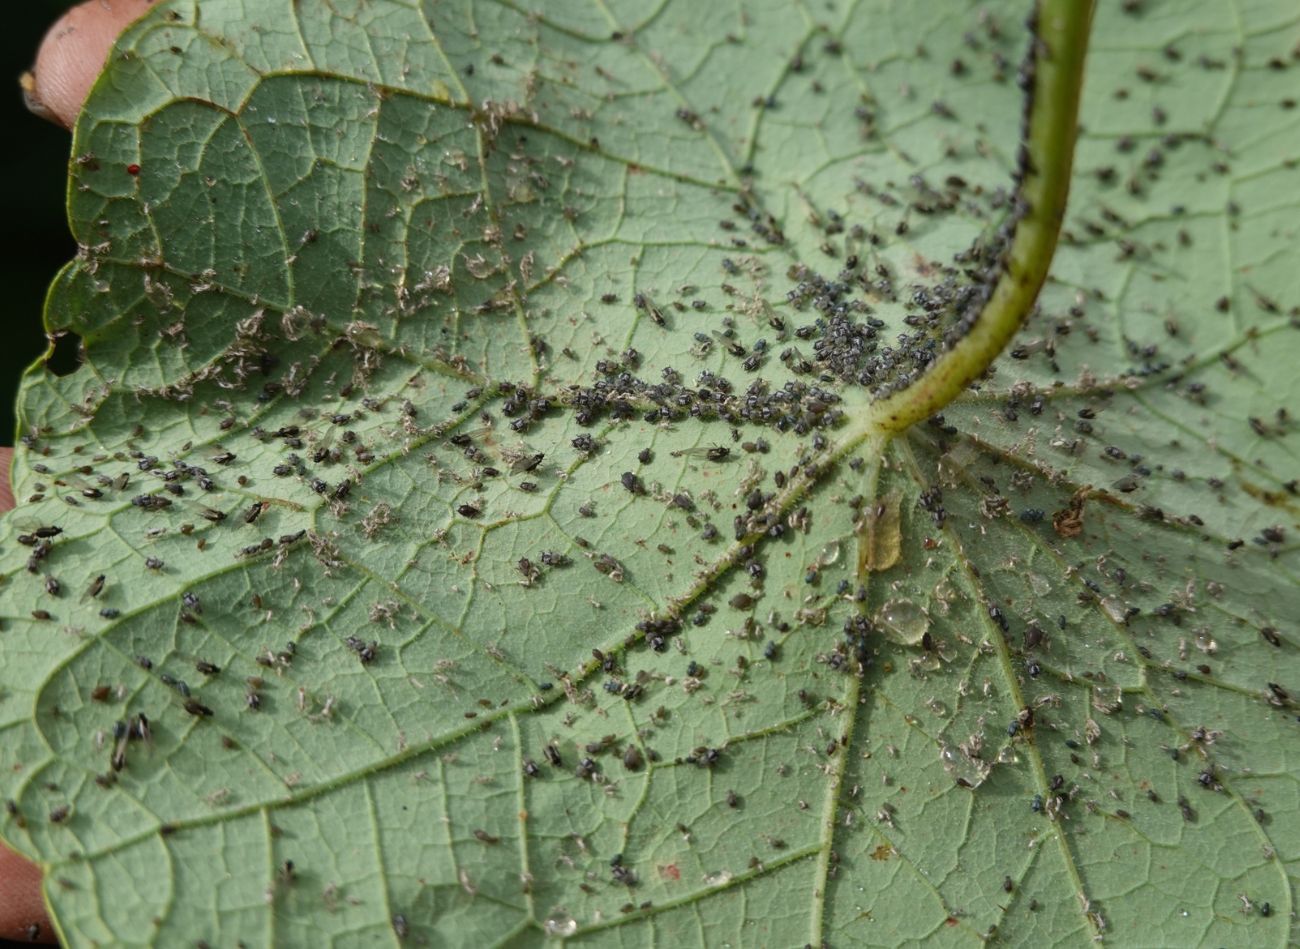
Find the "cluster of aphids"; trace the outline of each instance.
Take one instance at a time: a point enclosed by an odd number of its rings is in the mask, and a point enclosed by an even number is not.
[[[225,523],[230,515],[238,513],[238,523],[251,526],[257,522],[269,502],[255,501],[240,513],[213,506],[222,491],[207,468],[177,459],[167,466],[156,456],[134,449],[96,458],[95,462],[134,462],[135,473],[125,471],[112,476],[98,473],[93,465],[82,465],[73,471],[56,476],[42,461],[31,466],[37,475],[50,477],[52,484],[37,480],[27,502],[33,505],[45,501],[51,491],[73,508],[85,506],[82,499],[110,503],[138,489],[138,479],[148,477],[160,484],[160,490],[131,494],[128,499],[131,507],[150,514],[167,514],[185,519],[176,529],[183,537],[195,534],[195,524],[187,518],[192,515],[215,526]],[[18,535],[18,542],[32,548],[26,566],[29,573],[42,575],[46,592],[55,598],[63,593],[61,582],[49,572],[49,560],[64,529],[56,525],[43,525]],[[238,550],[238,554],[248,556],[271,550],[278,542],[268,537]],[[101,573],[90,582],[81,600],[98,599],[109,579]],[[224,467],[236,461],[236,453],[219,447],[209,450],[213,461]],[[305,529],[279,536],[278,545],[288,547],[305,537]],[[144,567],[156,573],[168,568],[160,557],[144,556]],[[351,481],[346,479],[333,489],[332,496],[338,499],[346,497]],[[163,536],[168,528],[155,526],[146,530],[146,540]],[[104,607],[100,612],[105,619],[114,619],[120,614],[116,607]],[[49,611],[42,609],[33,612],[36,619],[53,619]],[[319,479],[311,479],[312,489],[318,493],[326,492]],[[209,538],[199,535],[196,549],[205,551]],[[37,440],[31,434],[23,438],[29,448],[36,448]],[[241,488],[250,482],[245,474],[236,478]],[[193,612],[183,612],[182,618],[192,623]],[[191,497],[191,488],[198,488],[199,497]],[[278,475],[281,465],[276,464],[273,473]],[[181,450],[190,451],[188,443]]]
[[[964,337],[979,317],[1006,268],[1009,248],[1018,224],[1028,210],[1019,190],[1032,170],[1026,143],[1039,50],[1036,21],[1031,17],[1028,27],[1032,39],[1017,78],[1024,95],[1022,139],[1013,176],[1014,190],[985,193],[968,185],[960,176],[948,175],[941,184],[933,184],[920,174],[912,175],[904,189],[857,180],[855,188],[873,202],[885,208],[904,206],[910,214],[924,218],[962,211],[979,215],[1000,214],[998,224],[949,264],[930,263],[927,280],[904,284],[885,262],[870,260],[885,239],[877,231],[846,223],[843,215],[831,211],[821,216],[820,225],[828,238],[847,233],[847,255],[839,272],[829,277],[802,263],[791,267],[788,275],[794,283],[786,298],[796,311],[815,311],[815,320],[794,330],[797,339],[814,339],[811,358],[794,346],[782,353],[782,361],[795,372],[823,372],[883,397],[912,385],[941,353]],[[884,337],[889,323],[874,313],[879,302],[903,306],[906,329],[890,341]],[[904,216],[895,227],[895,236],[905,235],[909,226]],[[838,256],[835,245],[828,241],[821,248],[828,256]],[[951,110],[946,107],[935,112],[951,119]]]
[[[233,541],[243,531],[261,529],[266,511],[280,502],[299,510],[297,503],[268,497],[248,502],[257,468],[272,480],[291,476],[340,513],[354,483],[355,470],[330,486],[308,466],[341,464],[349,452],[357,462],[374,459],[373,453],[349,426],[353,419],[384,408],[378,401],[368,399],[353,413],[333,413],[323,429],[309,433],[302,425],[285,425],[270,431],[255,425],[240,434],[234,414],[221,419],[219,427],[228,439],[245,435],[264,443],[279,441],[283,454],[251,465],[220,444],[195,449],[189,442],[179,446],[170,463],[137,448],[99,454],[68,472],[56,472],[42,459],[31,466],[37,478],[27,502],[47,508],[57,499],[90,513],[112,504],[111,513],[121,517],[133,510],[147,516],[144,540],[155,541],[167,536],[190,537],[199,552],[215,548],[215,531],[230,532],[235,557],[256,556],[273,549],[284,550],[308,536],[304,528],[243,545]],[[30,611],[36,621],[74,620],[77,609],[96,608],[101,618],[114,621],[122,615],[121,605],[101,605],[111,592],[119,600],[133,589],[131,578],[93,574],[69,616],[54,605],[68,593],[52,569],[58,566],[58,543],[66,537],[65,524],[39,523],[16,536],[19,543],[31,548],[26,569],[39,578],[49,606]],[[114,725],[108,770],[96,780],[106,787],[126,765],[130,743],[150,738],[149,718],[142,711]],[[177,694],[180,707],[195,718],[206,719],[216,714],[183,677],[154,667],[152,659],[140,655],[135,664]],[[201,625],[205,608],[198,592],[187,589],[179,595],[177,621],[187,625]],[[283,650],[256,655],[256,661],[281,674],[293,660],[294,646],[288,642]],[[381,646],[352,637],[347,644],[363,666],[377,660]],[[262,708],[262,679],[250,676],[245,707],[253,712]],[[174,571],[160,556],[141,554],[142,569],[157,573]],[[206,679],[222,672],[216,664],[200,657],[193,662],[195,671]],[[27,448],[44,460],[52,454],[33,433],[23,437]],[[109,702],[112,690],[102,685],[91,690],[92,700]],[[213,469],[188,462],[182,457],[201,451]],[[236,482],[240,498],[232,507],[226,494],[235,484],[219,485],[218,480]],[[96,469],[129,463],[130,470],[107,474]],[[144,437],[143,428],[135,428],[132,439]],[[399,411],[414,411],[407,402]]]
[[[765,337],[744,341],[733,319],[725,317],[722,331],[696,332],[695,356],[704,357],[719,345],[738,361],[742,373],[756,372],[773,353],[791,375],[810,377],[774,390],[763,378],[748,383],[712,372],[699,373],[692,386],[677,367],[665,367],[660,381],[637,376],[638,358],[602,361],[595,384],[572,387],[564,396],[584,425],[605,417],[617,420],[640,417],[649,422],[679,421],[686,417],[773,426],[802,433],[843,418],[838,410],[819,416],[841,399],[830,384],[836,381],[863,387],[879,398],[913,384],[943,351],[968,334],[1005,269],[1007,252],[1018,222],[1027,211],[1018,189],[1032,169],[1023,143],[1012,179],[1017,189],[985,191],[952,174],[936,185],[918,172],[902,186],[857,181],[856,188],[873,205],[906,210],[894,230],[897,237],[907,233],[907,217],[936,218],[956,212],[999,218],[986,234],[948,264],[928,263],[924,277],[911,280],[896,272],[878,251],[888,238],[829,209],[815,217],[826,238],[822,252],[841,261],[838,272],[825,275],[806,262],[790,266],[787,275],[793,284],[785,299],[793,313],[813,313],[814,319],[799,326],[788,316],[769,311],[767,319],[777,345]],[[642,289],[631,296],[633,309],[658,327],[673,327],[673,310],[706,310],[711,306],[689,286],[680,288],[681,299],[663,300]],[[757,193],[746,187],[732,209],[758,238],[772,245],[788,246],[788,237],[778,221],[763,209]],[[1031,42],[1017,79],[1025,94],[1026,131],[1038,55],[1037,41]],[[885,316],[901,308],[904,329],[890,340],[889,321],[876,311],[883,302]],[[745,267],[724,257],[722,290],[735,295],[729,281]],[[720,224],[731,235],[738,229],[736,221],[727,217]],[[624,303],[616,294],[605,294],[602,303]],[[738,247],[748,242],[730,237]],[[952,117],[947,107],[937,112]]]
[[[829,211],[822,226],[828,239],[842,235],[854,247],[832,278],[801,264],[791,267],[788,303],[793,313],[815,313],[811,321],[795,327],[793,317],[768,311],[765,333],[747,341],[733,316],[722,317],[720,330],[696,333],[692,353],[699,358],[724,350],[747,380],[740,382],[708,369],[692,375],[665,365],[655,379],[641,377],[642,354],[631,348],[598,364],[595,381],[547,394],[529,384],[505,382],[474,388],[452,410],[463,411],[471,401],[496,399],[513,432],[521,433],[556,411],[569,411],[580,426],[637,418],[648,423],[701,421],[811,435],[809,449],[772,474],[773,490],[757,485],[747,491],[730,531],[738,547],[728,556],[753,584],[761,585],[766,570],[756,544],[790,530],[790,513],[783,505],[788,486],[820,477],[816,455],[830,444],[823,433],[846,417],[836,382],[856,384],[879,395],[908,384],[970,327],[1002,269],[1004,251],[1023,208],[1014,196],[976,193],[954,175],[937,187],[917,174],[901,197],[915,215],[934,216],[972,208],[981,196],[990,210],[1006,212],[994,235],[960,257],[930,285],[905,285],[882,260],[870,261],[884,238]],[[216,475],[205,467],[132,450],[112,456],[114,461],[135,463],[135,472],[106,476],[87,466],[76,477],[62,476],[55,485],[76,489],[59,495],[71,506],[125,495],[135,477],[156,480],[158,489],[132,494],[129,505],[144,513],[175,517],[187,512],[227,530],[257,525],[271,502],[258,499],[228,510],[190,498],[219,493]],[[381,402],[365,398],[357,412],[330,415],[327,436],[312,439],[304,425],[289,424],[270,430],[255,425],[245,433],[260,444],[278,443],[283,453],[266,467],[268,476],[302,483],[325,505],[346,503],[358,482],[356,473],[329,482],[320,469],[351,460],[363,468],[377,461],[376,453],[349,426],[353,418],[382,410]],[[603,303],[628,305],[655,326],[669,327],[677,314],[710,309],[693,287],[683,286],[670,301],[642,289],[625,301],[611,294]],[[478,463],[481,476],[518,475],[524,491],[547,453],[529,451],[501,461],[487,454],[468,432],[457,432],[448,441]],[[751,191],[743,191],[732,208],[758,238],[774,246],[787,245],[787,234]],[[859,672],[869,664],[867,622],[859,617],[848,624],[831,664]],[[148,718],[140,712],[115,726],[110,773],[124,768],[130,743],[149,739]],[[61,528],[43,524],[18,539],[32,548],[27,569],[38,574],[45,570]],[[683,617],[664,615],[642,619],[635,633],[660,652],[683,627]],[[526,556],[516,564],[525,586],[538,582],[542,569],[567,565],[567,555],[545,550],[536,561]],[[872,310],[881,301],[904,307],[907,330],[891,345],[880,338],[887,325]],[[182,679],[159,672],[161,681],[179,694],[186,711],[200,720],[214,714]],[[297,543],[308,532],[300,530],[236,547],[238,556],[252,557]],[[381,645],[353,636],[345,643],[363,666],[378,660]],[[757,373],[774,354],[795,377],[775,386]],[[190,625],[201,622],[202,607],[194,592],[181,597],[180,620]],[[862,183],[858,190],[883,206],[901,199],[895,189]],[[731,460],[733,448],[716,444],[698,450],[704,462],[720,464]],[[222,470],[236,462],[236,453],[218,445],[209,452],[211,464]],[[693,518],[697,507],[688,492],[676,492],[666,502]],[[723,293],[737,294],[728,282],[743,271],[732,258],[722,259]],[[594,567],[612,577],[623,569],[610,555],[592,555]],[[261,709],[261,680],[249,678],[246,709]],[[572,447],[586,457],[601,448],[593,437],[579,434]],[[635,471],[619,479],[628,492],[644,495],[648,489]],[[459,503],[456,513],[470,520],[484,515],[482,501]],[[257,659],[276,669],[292,661],[292,649]],[[101,573],[91,581],[84,598],[99,598],[109,580]],[[399,407],[403,420],[413,426],[419,410],[408,400]],[[693,759],[707,767],[717,760],[716,749],[703,749]],[[1033,85],[1033,51],[1021,72],[1026,90]],[[641,751],[630,744],[624,764],[639,768]],[[53,575],[44,578],[47,595],[60,596],[60,583]],[[147,557],[144,566],[153,572],[167,569],[161,558]],[[639,683],[619,683],[619,695],[636,696]],[[196,669],[207,677],[220,671],[202,659]],[[39,483],[32,501],[43,500],[48,487]],[[32,611],[35,619],[53,619],[48,609]],[[236,426],[233,416],[220,422],[223,433]],[[1022,151],[1017,181],[1029,168]],[[102,617],[117,618],[117,607],[104,607]],[[718,537],[717,527],[705,522],[706,536]],[[271,399],[285,391],[263,387]],[[193,533],[193,525],[181,524],[180,534]],[[238,476],[239,488],[248,487],[248,476]]]
[[[652,752],[645,753],[637,743],[628,741],[619,752],[619,743],[614,735],[606,735],[600,739],[586,744],[581,750],[585,752],[573,770],[574,776],[597,783],[604,783],[602,767],[598,760],[599,756],[612,752],[616,753],[625,769],[634,772],[642,770],[648,754],[650,761],[659,761],[659,754]],[[565,768],[564,758],[558,746],[553,742],[543,746],[543,758],[552,769],[560,770]],[[522,771],[526,777],[536,779],[546,774],[535,759],[526,756],[523,760]]]
[[[567,386],[563,394],[564,403],[573,410],[576,422],[589,427],[605,419],[616,421],[639,419],[651,424],[692,420],[724,422],[733,426],[765,426],[801,434],[836,424],[843,418],[842,398],[818,381],[787,380],[780,388],[760,377],[741,385],[710,370],[700,370],[691,381],[678,367],[663,366],[658,379],[647,379],[635,373],[641,359],[637,350],[628,350],[620,360],[603,360],[598,368],[600,375],[592,384]],[[735,320],[726,316],[722,329],[711,336],[704,334],[700,347],[722,344],[747,359],[753,354],[767,352],[769,343],[760,337],[747,347],[738,342]],[[782,318],[773,316],[776,325],[785,326]]]

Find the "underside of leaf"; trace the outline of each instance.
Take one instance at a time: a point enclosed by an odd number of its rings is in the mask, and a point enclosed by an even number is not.
[[[561,938],[600,945],[1019,944],[1285,945],[1292,936],[1300,802],[1295,763],[1300,613],[1294,363],[1300,317],[1291,260],[1300,139],[1292,88],[1300,21],[1288,6],[1129,2],[1097,11],[1060,243],[1043,283],[1069,175],[1085,5],[1025,2],[669,3],[352,0],[170,0],[123,36],[77,127],[68,200],[80,254],[54,282],[45,316],[49,332],[80,337],[84,364],[66,377],[33,366],[21,395],[15,510],[0,522],[0,835],[46,867],[49,907],[68,945],[530,945]]]

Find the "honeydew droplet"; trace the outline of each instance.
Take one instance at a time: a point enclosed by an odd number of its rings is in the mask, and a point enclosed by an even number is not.
[[[910,646],[918,644],[922,639],[929,626],[929,616],[923,608],[910,600],[899,599],[888,601],[881,606],[877,614],[877,623],[885,629],[897,641]]]
[[[548,934],[564,937],[573,935],[577,929],[577,920],[566,912],[557,911],[552,913],[544,920],[543,927]]]
[[[964,754],[961,750],[945,744],[940,747],[940,760],[945,771],[956,781],[969,789],[977,788],[988,776],[991,770],[991,764]]]
[[[839,560],[841,553],[841,545],[839,541],[834,541],[824,546],[818,555],[816,564],[820,567],[825,567],[833,565]]]

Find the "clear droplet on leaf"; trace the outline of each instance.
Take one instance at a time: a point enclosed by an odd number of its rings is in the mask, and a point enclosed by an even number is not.
[[[979,759],[963,753],[960,749],[945,744],[940,747],[940,759],[945,771],[961,786],[969,788],[976,788],[985,781],[991,770],[991,765]]]
[[[892,493],[886,497],[878,500],[868,507],[858,527],[858,573],[862,575],[885,570],[895,565],[900,557],[901,540],[900,517],[900,500],[897,493]]]
[[[839,560],[841,553],[841,543],[837,540],[825,545],[819,553],[816,562],[818,567],[825,567],[833,565]]]
[[[574,934],[577,929],[577,920],[565,911],[557,911],[550,914],[544,921],[543,927],[548,934],[566,937]]]
[[[938,656],[934,653],[930,652],[925,652],[916,656],[909,662],[908,667],[913,675],[919,675],[924,673],[938,671],[941,667],[941,663]]]
[[[919,644],[929,626],[929,617],[924,609],[909,599],[889,600],[881,606],[877,613],[876,620],[894,639],[908,646]]]

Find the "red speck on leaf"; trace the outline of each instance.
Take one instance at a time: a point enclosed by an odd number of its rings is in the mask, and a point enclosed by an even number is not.
[[[680,872],[676,864],[670,864],[660,867],[660,874],[666,879],[676,881],[680,881]]]
[[[128,174],[132,176],[138,176],[140,172],[140,164],[133,163],[128,165],[126,169]]]

